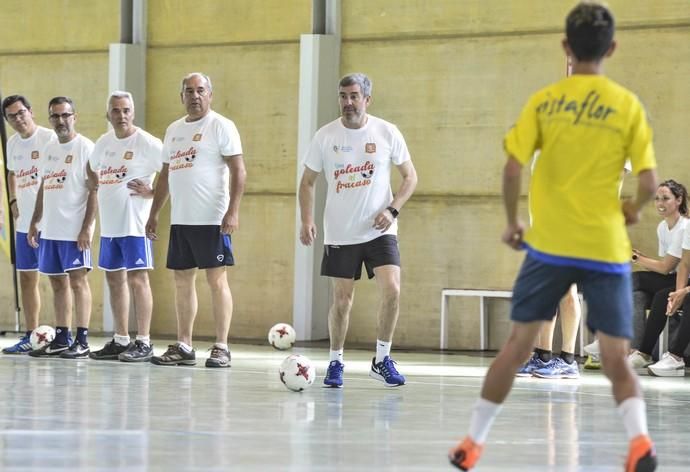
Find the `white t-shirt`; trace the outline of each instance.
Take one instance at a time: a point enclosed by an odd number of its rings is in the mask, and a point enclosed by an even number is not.
[[[229,205],[229,173],[228,164],[222,157],[243,154],[239,134],[234,122],[211,110],[207,115],[198,121],[187,122],[182,118],[172,123],[167,129],[163,143],[162,159],[164,164],[169,164],[169,187],[171,199],[171,224],[190,225],[220,225]]]
[[[44,149],[48,143],[57,139],[55,133],[50,129],[38,126],[32,136],[26,139],[22,138],[18,133],[9,138],[7,145],[7,154],[8,158],[7,169],[14,172],[16,180],[16,191],[15,195],[20,215],[16,222],[15,228],[17,232],[27,233],[29,229],[41,180],[39,172],[44,155]]]
[[[324,214],[324,243],[328,245],[346,245],[367,242],[386,234],[397,234],[397,220],[384,234],[373,227],[375,216],[389,206],[393,199],[390,183],[391,166],[403,164],[411,158],[403,137],[396,126],[369,114],[367,123],[360,129],[347,129],[339,118],[319,129],[313,139],[304,160],[305,166],[316,172],[324,172],[328,188]]]
[[[92,152],[94,146],[93,142],[79,134],[75,138],[65,144],[54,141],[46,146],[41,166],[41,172],[43,180],[43,214],[42,221],[43,225],[42,238],[51,240],[76,241],[83,224],[87,206],[88,192],[87,182],[88,178],[87,171],[88,159]]]
[[[657,227],[658,247],[658,256],[663,257],[667,254],[680,259],[682,256],[682,252],[685,243],[684,238],[685,230],[688,225],[688,219],[682,216],[681,216],[672,229],[669,229],[665,220],[662,220]]]
[[[138,179],[151,185],[156,172],[162,168],[161,156],[162,144],[160,140],[138,127],[132,135],[119,140],[112,129],[99,138],[89,159],[91,170],[97,174],[99,179],[98,199],[101,237],[145,236],[145,225],[151,209],[152,199],[133,195],[127,185],[131,180]]]

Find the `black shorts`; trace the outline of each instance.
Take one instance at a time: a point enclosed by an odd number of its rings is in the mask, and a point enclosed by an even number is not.
[[[174,270],[183,270],[195,268],[203,269],[234,265],[231,239],[229,235],[221,234],[219,225],[171,225],[166,268]]]
[[[369,279],[374,277],[373,268],[385,265],[393,265],[400,266],[400,255],[396,235],[385,235],[364,243],[349,245],[325,245],[321,268],[321,275],[325,276],[360,280],[362,263],[364,263]]]

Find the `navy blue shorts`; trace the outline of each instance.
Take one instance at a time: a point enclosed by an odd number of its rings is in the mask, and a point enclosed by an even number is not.
[[[153,258],[152,241],[143,236],[126,236],[113,238],[105,237],[101,237],[100,242],[99,262],[98,263],[99,268],[107,271],[128,270],[153,269]]]
[[[174,270],[185,270],[195,268],[203,269],[234,265],[234,256],[232,250],[232,244],[230,235],[220,233],[220,225],[171,225],[166,268]]]
[[[383,235],[373,240],[363,243],[348,245],[324,245],[324,253],[321,266],[321,275],[325,276],[360,280],[363,263],[365,266],[369,279],[374,277],[373,268],[385,265],[393,265],[400,266],[400,255],[396,235]]]
[[[554,317],[560,300],[567,292],[570,286],[575,283],[583,294],[587,307],[587,325],[593,332],[600,331],[608,336],[632,338],[632,288],[630,272],[620,273],[601,272],[575,267],[546,264],[527,255],[524,261],[513,289],[511,319],[516,322],[547,321]]]
[[[17,271],[38,271],[38,265],[39,249],[29,245],[27,238],[27,233],[17,232],[15,240],[16,266]],[[38,237],[39,245],[41,244],[40,233]]]

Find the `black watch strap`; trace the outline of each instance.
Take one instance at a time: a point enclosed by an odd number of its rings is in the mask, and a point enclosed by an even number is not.
[[[387,209],[392,215],[395,218],[397,218],[399,214],[399,211],[393,207],[392,206],[388,206]]]

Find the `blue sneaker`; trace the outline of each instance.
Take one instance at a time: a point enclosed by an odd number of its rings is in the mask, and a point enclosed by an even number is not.
[[[2,353],[7,354],[28,354],[32,350],[32,346],[30,340],[30,335],[24,334],[26,335],[22,336],[16,344],[6,348],[2,349]]]
[[[344,364],[336,360],[330,362],[323,382],[325,386],[333,388],[341,388],[343,384],[343,374]]]
[[[399,373],[395,367],[395,362],[389,356],[385,356],[381,362],[377,363],[375,362],[375,358],[373,358],[370,372],[369,371],[369,376],[384,383],[385,386],[390,387],[397,387],[405,384],[405,377]]]
[[[570,365],[560,357],[554,357],[546,366],[533,371],[533,376],[541,378],[552,379],[578,379],[580,376],[578,365],[576,361],[574,361]]]
[[[534,371],[541,368],[545,367],[548,363],[541,360],[536,353],[529,359],[529,361],[522,366],[516,373],[516,377],[531,377]]]

